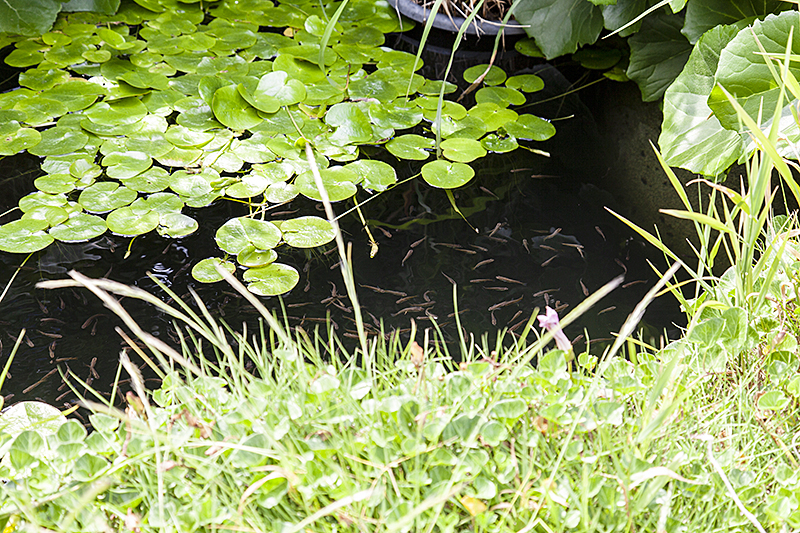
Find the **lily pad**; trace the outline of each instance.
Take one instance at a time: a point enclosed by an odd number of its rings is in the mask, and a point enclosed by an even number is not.
[[[295,104],[304,100],[306,96],[306,90],[304,85],[301,81],[289,78],[288,72],[280,71],[274,71],[266,74],[260,78],[254,94],[255,101],[258,102],[263,98],[268,97],[276,100],[280,106],[287,106]],[[273,111],[263,110],[267,112],[275,112]]]
[[[128,205],[137,198],[137,192],[114,182],[99,182],[82,191],[78,200],[85,210],[91,213],[105,213],[124,206]]]
[[[42,132],[40,142],[35,146],[28,149],[29,153],[41,156],[56,155],[67,154],[82,149],[86,144],[88,140],[88,135],[79,129],[66,127],[60,127],[56,127],[47,129]]]
[[[294,184],[283,182],[280,182],[269,185],[269,186],[264,193],[265,200],[272,204],[280,204],[288,202],[294,199],[299,194],[299,190]]]
[[[329,138],[330,142],[339,145],[368,142],[372,139],[372,129],[369,120],[358,104],[349,102],[336,104],[329,109],[325,116],[325,122],[329,125],[335,127],[336,131]]]
[[[229,261],[225,261],[219,258],[206,258],[197,263],[192,269],[191,271],[193,278],[202,283],[212,283],[223,280],[223,277],[217,272],[217,266],[224,269],[231,273],[235,273],[235,265]]]
[[[495,130],[507,124],[517,120],[519,115],[515,112],[506,108],[501,107],[494,103],[484,103],[476,105],[468,111],[470,116],[480,119],[486,126],[489,131]]]
[[[43,220],[31,219],[22,219],[0,226],[0,250],[13,253],[29,253],[38,251],[46,247],[53,242],[54,238],[44,231],[49,226],[47,222]]]
[[[105,156],[102,161],[102,165],[106,167],[106,172],[109,177],[120,179],[125,179],[133,177],[148,169],[152,164],[152,160],[149,155],[143,152],[135,151],[134,150],[122,152],[112,152]]]
[[[505,71],[498,67],[493,65],[491,66],[484,64],[482,65],[477,65],[469,68],[464,71],[463,76],[465,81],[471,84],[475,82],[488,68],[488,72],[482,81],[485,84],[490,86],[503,84],[507,77]]]
[[[240,94],[235,85],[228,85],[217,90],[214,94],[213,100],[211,105],[215,118],[224,125],[234,130],[245,130],[253,127],[259,124],[262,120],[255,108],[250,105]]]
[[[248,286],[248,290],[260,296],[274,296],[283,294],[295,287],[299,280],[299,273],[291,266],[279,263],[273,263],[266,266],[248,269],[243,276],[244,280],[251,282]]]
[[[34,186],[41,191],[51,194],[67,193],[70,192],[76,188],[76,179],[69,174],[49,174],[35,179],[34,182]]]
[[[505,83],[506,87],[529,93],[540,91],[544,88],[544,82],[539,76],[531,74],[525,74],[521,75],[511,76]]]
[[[204,131],[192,129],[179,125],[173,125],[168,128],[164,136],[169,143],[182,148],[200,148],[204,146],[214,139],[214,134]]]
[[[526,101],[525,96],[518,90],[506,87],[485,87],[477,90],[475,97],[477,103],[494,103],[502,107],[510,105],[523,105]]]
[[[176,212],[172,212],[160,216],[159,223],[157,230],[160,235],[175,238],[182,237],[190,234],[197,230],[199,226],[196,220],[184,214]]]
[[[68,219],[70,214],[64,209],[60,207],[50,206],[40,206],[30,210],[23,215],[21,219],[34,219],[46,221],[49,227],[55,226]]]
[[[41,139],[41,135],[36,129],[21,127],[18,121],[11,121],[8,123],[0,125],[0,156],[7,155],[13,155],[23,150],[29,149],[37,145]]]
[[[352,197],[357,191],[356,184],[361,181],[361,176],[345,167],[337,166],[320,170],[322,182],[331,202],[337,202]],[[311,171],[307,171],[297,177],[295,184],[300,193],[309,198],[319,201],[321,201],[321,196],[315,182],[315,179]]]
[[[331,242],[335,237],[335,232],[332,226],[327,220],[314,216],[305,216],[287,220],[281,223],[281,229],[285,242],[289,245],[296,248],[314,248]]]
[[[249,247],[262,250],[272,249],[281,241],[281,231],[272,222],[256,220],[245,217],[240,217],[229,220],[217,230],[215,240],[221,249],[231,254],[237,255]]]
[[[85,111],[84,115],[93,123],[100,126],[124,126],[133,124],[137,122],[147,115],[148,111],[144,104],[137,98],[130,97],[109,102],[105,101],[97,102]]]
[[[182,196],[198,197],[209,193],[213,190],[210,184],[201,174],[193,173],[184,170],[180,170],[171,174],[169,187],[175,192]]]
[[[160,219],[158,213],[148,211],[144,213],[140,213],[128,206],[117,209],[113,211],[107,216],[106,221],[109,229],[116,234],[124,236],[135,236],[150,232],[158,226]]]
[[[441,147],[443,151],[443,156],[450,160],[465,163],[470,162],[486,155],[486,151],[478,140],[463,138],[450,138],[441,142]]]
[[[422,175],[426,182],[433,186],[438,188],[451,189],[459,187],[464,185],[470,181],[474,175],[474,171],[470,166],[463,163],[437,160],[425,164],[422,168]]]
[[[433,140],[428,138],[413,134],[408,134],[394,138],[386,144],[387,150],[400,159],[425,160],[430,156],[430,152],[426,150],[433,149],[435,144]]]
[[[495,134],[489,134],[480,141],[482,146],[488,151],[498,153],[504,153],[512,151],[518,148],[519,145],[515,137],[510,135],[502,136]]]
[[[504,125],[504,129],[511,135],[519,139],[527,139],[537,141],[543,141],[548,139],[555,134],[555,127],[549,122],[539,117],[528,114],[522,114],[515,122],[509,122]]]
[[[382,192],[393,185],[397,182],[397,176],[394,168],[382,161],[370,160],[362,159],[346,165],[345,168],[354,172],[361,177],[362,187],[378,192]]]
[[[278,255],[273,249],[267,250],[258,250],[251,246],[249,246],[237,255],[237,262],[241,265],[247,267],[258,267],[267,265],[272,263],[277,259]]]
[[[124,185],[129,189],[143,193],[153,193],[165,190],[170,185],[170,176],[164,168],[158,167],[152,167],[147,170],[131,178],[122,180]]]
[[[83,242],[103,234],[107,229],[106,221],[100,217],[84,213],[76,213],[61,224],[53,227],[49,230],[50,235],[59,241],[71,243],[74,242]]]
[[[383,128],[404,129],[412,128],[422,121],[423,115],[419,107],[411,103],[397,100],[390,105],[372,104],[369,107],[369,114],[371,122],[376,125]]]

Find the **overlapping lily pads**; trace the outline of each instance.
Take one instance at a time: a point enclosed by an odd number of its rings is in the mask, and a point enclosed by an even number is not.
[[[199,208],[223,198],[249,204],[251,216],[233,218],[217,230],[216,242],[227,257],[204,259],[192,268],[193,277],[206,283],[220,280],[217,266],[234,272],[236,263],[248,269],[244,276],[254,294],[279,295],[295,286],[300,276],[294,267],[276,262],[278,245],[310,249],[330,242],[334,233],[326,219],[302,215],[276,224],[258,218],[270,206],[291,202],[299,195],[317,201],[322,198],[302,148],[312,145],[324,187],[332,201],[349,201],[361,189],[377,194],[397,184],[392,158],[426,161],[436,154],[436,129],[441,136],[441,159],[423,165],[423,178],[437,188],[458,188],[475,175],[468,163],[490,152],[511,151],[520,139],[542,140],[553,134],[550,123],[509,109],[525,102],[525,94],[543,88],[536,75],[508,76],[498,68],[475,67],[467,72],[467,80],[481,83],[475,94],[479,104],[469,110],[455,101],[454,85],[416,74],[423,65],[414,55],[384,47],[384,33],[401,30],[397,16],[389,4],[360,0],[350,1],[323,51],[319,45],[331,14],[308,2],[253,8],[249,3],[187,3],[176,12],[174,2],[139,0],[136,15],[82,15],[76,20],[61,19],[56,30],[18,43],[5,62],[28,70],[20,74],[20,89],[0,95],[0,156],[26,151],[45,158],[35,192],[20,200],[21,220],[0,226],[0,251],[27,252],[42,249],[55,240],[78,243],[109,232],[131,237],[154,231],[167,238],[179,238],[197,231],[198,221],[183,212],[185,206]],[[364,145],[385,145],[387,151],[377,159],[364,159]],[[270,25],[276,32],[258,31]]]

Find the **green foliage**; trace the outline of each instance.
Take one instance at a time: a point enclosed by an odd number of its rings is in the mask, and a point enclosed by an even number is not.
[[[517,148],[522,140],[543,141],[556,133],[549,121],[508,109],[526,103],[526,94],[543,89],[540,77],[512,77],[493,66],[476,94],[479,104],[469,109],[452,100],[438,100],[439,91],[452,92],[453,86],[415,74],[422,65],[412,55],[383,47],[384,33],[399,30],[398,16],[389,5],[362,0],[347,2],[335,24],[327,22],[326,6],[303,1],[275,6],[229,1],[181,4],[171,0],[124,3],[116,15],[78,14],[60,17],[51,31],[17,42],[6,63],[26,70],[20,73],[20,88],[0,95],[0,156],[25,151],[44,157],[42,169],[47,173],[35,181],[36,191],[21,200],[22,219],[0,226],[0,251],[33,252],[56,241],[79,242],[108,232],[131,237],[155,231],[166,237],[178,238],[196,231],[199,223],[183,213],[185,207],[201,208],[223,198],[248,204],[249,215],[228,221],[215,235],[224,257],[204,262],[191,271],[200,282],[220,280],[212,265],[234,263],[259,271],[243,273],[258,294],[279,294],[292,288],[299,278],[293,267],[273,263],[280,245],[300,248],[319,247],[333,240],[333,232],[317,217],[301,216],[274,224],[265,220],[265,210],[301,196],[318,202],[322,197],[302,150],[306,143],[312,145],[324,186],[332,201],[359,201],[357,196],[385,191],[398,181],[393,167],[384,161],[361,159],[361,146],[384,146],[396,158],[424,161],[431,158],[439,129],[442,158],[422,165],[422,176],[434,186],[448,189],[465,185],[475,173],[467,164],[491,151],[506,152]],[[473,82],[487,67],[476,66],[466,77]]]

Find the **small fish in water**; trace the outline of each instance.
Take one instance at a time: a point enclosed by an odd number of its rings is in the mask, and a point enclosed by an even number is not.
[[[509,283],[513,283],[523,285],[525,285],[525,283],[514,279],[503,276],[496,276],[497,280]]]
[[[551,263],[554,259],[558,257],[558,254],[556,254],[545,261],[539,266],[544,267],[545,267]]]
[[[441,272],[444,277],[453,285],[456,285],[456,283],[453,279],[443,272]]]
[[[413,253],[414,250],[410,248],[401,262],[401,266],[404,266],[404,263],[410,258]]]
[[[426,240],[427,237],[422,237],[422,238],[416,241],[410,245],[410,248],[415,248],[419,245]]]
[[[620,287],[624,288],[628,288],[634,285],[643,283],[647,283],[648,280],[636,280],[624,284]]]
[[[385,236],[388,238],[392,238],[393,236],[389,231],[380,226],[375,226],[378,230],[382,232],[384,236]]]
[[[558,227],[560,228],[556,228],[553,232],[546,236],[545,236],[543,240],[547,240],[552,238],[559,234],[562,230],[562,228]]]
[[[583,282],[581,277],[581,279],[579,279],[579,283],[581,287],[584,296],[589,296],[589,292],[587,288]]]
[[[611,306],[602,310],[597,313],[598,316],[604,313],[612,311],[616,309],[616,306]]]
[[[522,243],[523,245],[523,246],[530,255],[531,252],[528,243],[527,239],[523,239]]]
[[[473,269],[474,270],[480,267],[494,262],[494,259],[490,259],[492,258],[481,261],[474,266]]]
[[[606,238],[603,232],[600,228],[599,226],[595,226],[595,229],[600,235],[603,239],[605,242],[606,240]]]

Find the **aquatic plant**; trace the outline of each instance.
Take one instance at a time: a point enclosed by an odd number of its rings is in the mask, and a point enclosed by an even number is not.
[[[526,103],[526,94],[540,90],[544,85],[536,75],[508,76],[495,67],[475,94],[476,104],[470,108],[437,96],[455,91],[454,85],[415,74],[423,64],[416,56],[384,47],[384,33],[401,30],[401,22],[388,4],[356,0],[335,6],[306,2],[272,4],[227,1],[187,4],[166,0],[124,1],[116,15],[61,14],[52,30],[40,36],[17,41],[5,62],[26,70],[19,75],[20,88],[0,95],[0,156],[24,151],[43,157],[43,175],[34,182],[37,190],[20,200],[21,219],[0,226],[0,251],[27,253],[43,249],[55,240],[77,243],[110,232],[131,237],[154,231],[173,239],[195,232],[199,223],[183,212],[184,207],[201,208],[221,198],[248,205],[250,214],[227,221],[216,231],[216,242],[225,255],[201,260],[191,272],[202,283],[221,279],[215,268],[242,266],[251,291],[265,295],[283,294],[296,284],[300,276],[294,267],[277,262],[276,247],[314,248],[334,239],[330,223],[314,215],[267,221],[267,210],[301,196],[318,202],[321,196],[302,151],[305,143],[312,145],[327,193],[334,202],[382,192],[397,182],[392,159],[428,160],[436,148],[436,160],[422,164],[421,177],[434,187],[453,189],[465,184],[475,175],[468,163],[488,153],[514,151],[522,138],[540,142],[555,134],[552,124],[536,116],[514,112],[509,106]],[[363,158],[361,146],[386,146],[385,160]]]

